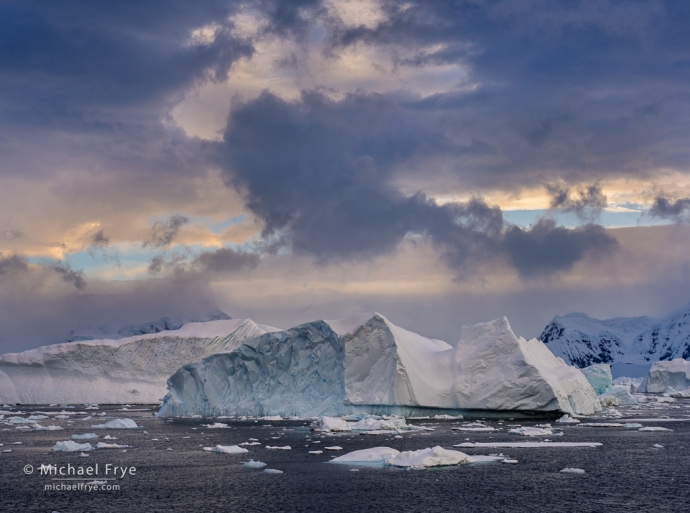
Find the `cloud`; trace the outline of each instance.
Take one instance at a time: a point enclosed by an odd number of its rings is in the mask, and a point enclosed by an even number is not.
[[[256,267],[259,262],[259,256],[256,254],[237,251],[230,248],[220,248],[214,251],[203,252],[195,258],[192,265],[204,272],[219,273],[226,273],[233,272],[244,269],[250,269]]]
[[[72,284],[76,288],[80,290],[86,288],[86,282],[84,278],[84,274],[82,270],[73,270],[68,264],[58,263],[51,266],[52,270],[60,276],[64,282]]]
[[[573,188],[560,184],[544,184],[551,197],[550,209],[575,213],[579,218],[584,220],[593,221],[598,218],[601,212],[607,205],[607,196],[603,193],[600,183],[586,185],[573,192]]]
[[[156,248],[164,248],[170,246],[177,236],[181,227],[189,223],[189,219],[185,216],[178,214],[172,216],[166,221],[156,221],[151,230],[149,238],[143,243],[144,247],[149,246]]]
[[[0,254],[0,275],[11,275],[17,273],[24,273],[28,271],[28,266],[25,260],[21,257],[17,255],[13,255],[4,257]]]
[[[657,196],[654,200],[653,204],[649,211],[651,216],[667,219],[671,219],[679,223],[686,223],[690,222],[690,198],[682,198],[674,201],[662,196]]]
[[[438,153],[465,153],[468,149],[454,146],[448,136],[420,123],[412,123],[403,106],[392,96],[356,94],[337,102],[313,92],[304,94],[300,101],[288,102],[266,93],[257,99],[236,107],[231,113],[222,143],[216,145],[215,161],[224,170],[226,179],[245,199],[246,207],[264,222],[263,235],[277,247],[290,247],[294,252],[312,255],[322,263],[352,259],[365,259],[394,251],[407,235],[416,235],[429,238],[458,276],[466,277],[487,262],[509,262],[523,276],[535,276],[570,269],[574,263],[593,251],[605,254],[616,246],[603,229],[592,226],[577,230],[560,228],[545,220],[527,231],[505,224],[500,208],[488,206],[479,198],[463,203],[439,204],[422,193],[406,196],[395,183],[402,166]],[[558,206],[584,212],[603,202],[600,189],[595,184],[582,192],[580,198]],[[565,251],[552,248],[552,244],[565,244]]]

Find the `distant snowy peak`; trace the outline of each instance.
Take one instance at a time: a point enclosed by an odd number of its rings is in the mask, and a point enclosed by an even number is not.
[[[647,364],[661,360],[671,360],[675,358],[690,359],[690,304],[683,311],[664,320],[659,320],[648,317],[616,318],[605,320],[595,319],[581,313],[573,313],[563,316],[557,316],[549,323],[541,334],[540,339],[557,356],[561,357],[567,362],[579,368],[601,363],[612,364],[618,363]]]
[[[90,327],[73,331],[66,342],[80,341],[102,339],[117,339],[131,337],[138,335],[142,335],[177,330],[186,324],[222,320],[229,320],[232,318],[220,310],[216,309],[204,315],[163,317],[154,321],[147,322],[140,324],[127,326],[117,329],[107,326]]]

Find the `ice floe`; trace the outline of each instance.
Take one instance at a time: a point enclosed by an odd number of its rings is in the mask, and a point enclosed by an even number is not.
[[[69,452],[84,451],[90,451],[94,449],[92,445],[88,443],[81,444],[71,440],[66,441],[61,441],[56,443],[52,448],[53,451]]]
[[[227,446],[217,445],[214,447],[203,447],[203,451],[213,452],[217,453],[228,454],[241,454],[250,452],[246,449],[235,445]]]
[[[142,426],[137,425],[135,421],[129,418],[121,419],[118,418],[103,424],[95,425],[91,425],[91,428],[106,429],[130,429],[141,428]]]

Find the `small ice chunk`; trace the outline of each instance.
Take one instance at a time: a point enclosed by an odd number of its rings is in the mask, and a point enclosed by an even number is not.
[[[566,424],[577,424],[581,422],[580,420],[573,418],[570,415],[566,414],[562,417],[560,418],[555,422]]]
[[[229,428],[231,427],[227,424],[216,422],[215,423],[206,425],[207,424],[202,424],[202,426],[211,429],[216,429]]]
[[[248,453],[247,449],[235,445],[227,446],[217,445],[214,447],[203,447],[204,451],[220,453],[227,454],[239,454]]]
[[[283,474],[283,471],[275,469],[265,469],[263,472],[267,474]]]
[[[518,462],[518,460],[512,459],[504,459],[500,462],[508,464],[517,464]]]
[[[555,434],[552,428],[523,427],[518,428],[510,429],[509,432],[512,433],[527,436],[547,436]]]
[[[88,451],[93,450],[93,446],[88,443],[81,444],[70,440],[68,441],[61,441],[56,443],[52,448],[53,451],[69,452],[84,451]]]
[[[110,435],[107,435],[103,437],[105,438],[103,439],[108,440],[116,440],[119,438],[115,437],[114,437]]]
[[[97,425],[91,425],[92,428],[109,429],[133,429],[143,427],[137,425],[136,422],[131,419],[126,418],[124,419],[115,419],[106,423]]]
[[[117,449],[129,447],[132,447],[128,445],[111,444],[103,442],[99,442],[95,445],[96,449]]]
[[[656,448],[660,448],[658,449],[664,448],[664,446],[660,444],[654,444],[653,447]]]
[[[323,451],[318,450],[316,451],[310,451],[307,453],[317,455],[323,454]]]
[[[72,434],[71,437],[72,440],[76,440],[95,439],[100,437],[97,434],[93,433],[85,433],[83,434]]]
[[[673,431],[670,429],[659,426],[646,426],[648,427],[643,427],[638,429],[638,431],[646,431],[644,432],[651,431]]]
[[[81,457],[88,457],[89,455],[88,453],[82,452],[80,454]]]
[[[265,449],[269,449],[286,450],[291,450],[291,446],[267,446],[269,445],[265,446]]]
[[[260,469],[266,467],[267,465],[266,463],[258,461],[254,461],[253,459],[248,462],[244,463],[241,468],[252,469]]]
[[[583,469],[567,467],[561,470],[560,469],[560,473],[573,474],[585,474],[585,472]]]
[[[325,450],[338,451],[343,450],[343,448],[339,446],[331,446],[329,447],[324,447]]]
[[[352,424],[340,418],[321,416],[315,421],[311,423],[311,430],[314,431],[332,432],[345,431],[352,431]]]

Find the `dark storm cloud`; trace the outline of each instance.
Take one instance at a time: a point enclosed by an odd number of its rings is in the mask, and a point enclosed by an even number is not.
[[[592,221],[598,217],[603,209],[607,206],[607,197],[603,192],[601,186],[597,183],[583,186],[576,190],[568,186],[561,184],[544,184],[551,197],[550,209],[566,212],[572,212],[582,219]]]
[[[13,255],[5,257],[0,256],[0,275],[11,275],[17,273],[23,273],[28,271],[28,266],[24,258],[17,255]]]
[[[469,71],[469,83],[477,86],[470,91],[439,93],[418,104],[433,113],[443,112],[446,133],[461,133],[496,147],[504,159],[477,163],[459,159],[454,170],[469,186],[495,186],[498,179],[506,189],[562,179],[569,183],[589,182],[609,176],[644,175],[663,165],[685,170],[690,156],[686,142],[690,134],[686,120],[690,114],[690,69],[686,64],[690,33],[685,28],[690,21],[690,6],[682,1],[503,1],[472,2],[427,0],[412,2],[384,2],[385,18],[373,28],[337,26],[329,35],[334,54],[345,48],[361,45],[392,47],[396,55],[413,55],[398,60],[398,65],[424,69],[431,65],[459,64]]]
[[[182,226],[189,223],[189,219],[182,215],[178,214],[172,216],[166,221],[156,221],[152,227],[150,235],[148,239],[143,244],[144,247],[149,246],[156,248],[164,248],[170,246],[177,236]]]
[[[477,265],[504,259],[513,265],[523,277],[567,270],[587,254],[597,250],[603,254],[616,248],[615,240],[599,227],[589,226],[575,231],[557,227],[554,222],[544,221],[527,230],[506,225],[500,208],[487,206],[481,199],[441,205],[421,194],[407,197],[393,185],[398,166],[405,162],[441,152],[463,154],[467,149],[453,144],[450,139],[430,126],[412,122],[404,115],[406,109],[386,95],[353,95],[338,103],[315,93],[306,94],[300,101],[286,102],[266,93],[232,112],[222,143],[218,144],[216,160],[225,170],[227,179],[245,198],[247,207],[265,222],[264,236],[301,253],[313,254],[322,262],[364,258],[393,251],[407,234],[428,237],[449,265],[462,277],[469,275]],[[592,185],[568,206],[583,210],[600,201],[601,191]]]
[[[649,211],[649,214],[655,217],[674,220],[676,222],[681,222],[686,223],[690,222],[690,198],[682,198],[674,201],[662,196],[656,197],[652,206]]]
[[[76,288],[80,290],[86,288],[86,283],[83,271],[81,270],[73,270],[68,264],[58,263],[51,266],[52,270],[60,276],[64,282],[71,284]]]
[[[244,269],[250,269],[256,267],[259,262],[259,256],[255,254],[240,251],[236,251],[230,248],[220,248],[214,251],[204,252],[196,257],[193,262],[194,266],[203,272],[220,273],[229,273]]]

